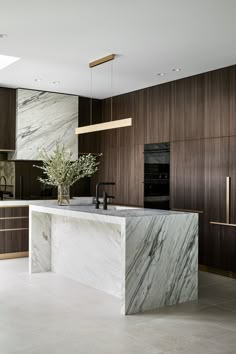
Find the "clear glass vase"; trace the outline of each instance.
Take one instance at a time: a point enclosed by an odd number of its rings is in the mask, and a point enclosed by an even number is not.
[[[66,185],[59,185],[58,188],[58,205],[62,205],[61,206],[65,205],[69,205],[70,203],[70,186]]]

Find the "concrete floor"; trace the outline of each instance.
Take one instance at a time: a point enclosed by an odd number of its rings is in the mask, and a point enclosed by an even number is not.
[[[27,259],[0,261],[0,354],[162,354],[166,353],[197,354],[236,354],[236,280],[206,273],[199,273],[199,301],[167,308],[154,312],[124,317],[119,314],[120,308],[120,303],[118,299],[55,274],[49,273],[29,275],[27,271]]]

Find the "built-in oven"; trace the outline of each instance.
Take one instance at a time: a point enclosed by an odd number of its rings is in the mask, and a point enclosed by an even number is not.
[[[163,209],[169,209],[170,191],[169,177],[170,177],[170,143],[161,143],[159,144],[145,144],[144,147],[144,207],[148,208]]]

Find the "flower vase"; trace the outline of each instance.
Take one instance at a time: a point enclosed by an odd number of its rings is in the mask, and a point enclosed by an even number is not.
[[[69,205],[70,203],[70,186],[66,185],[59,185],[58,188],[58,205],[62,206],[65,205]]]

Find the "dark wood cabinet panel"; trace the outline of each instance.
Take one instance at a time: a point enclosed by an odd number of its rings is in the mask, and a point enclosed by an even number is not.
[[[15,150],[15,145],[16,123],[16,89],[0,88],[0,150],[6,150],[8,151]]]
[[[204,149],[204,170],[205,180],[204,203],[206,211],[207,216],[209,221],[214,221],[225,222],[225,214],[226,206],[225,202],[226,188],[226,178],[229,173],[229,138],[216,138],[212,139],[203,139]]]
[[[204,230],[203,251],[201,259],[201,263],[209,266],[227,271],[235,271],[236,269],[235,254],[233,258],[232,244],[235,232],[234,228],[227,226],[222,226],[210,224],[210,221],[222,222],[226,222],[226,178],[229,174],[229,138],[216,138],[212,139],[204,139],[205,159],[204,170],[205,174],[204,213]]]
[[[204,138],[213,137],[217,137],[228,136],[230,133],[229,127],[230,123],[230,81],[232,69],[231,67],[222,69],[210,72],[204,74]]]
[[[225,221],[225,176],[231,176],[232,191],[231,206],[231,222],[236,223],[236,117],[236,66],[229,67],[133,92],[113,97],[113,119],[133,117],[133,124],[132,128],[117,129],[110,131],[91,134],[79,139],[81,149],[85,151],[102,152],[101,164],[98,172],[92,179],[92,195],[95,191],[94,186],[99,181],[112,180],[117,184],[109,190],[112,194],[116,196],[115,203],[143,205],[143,143],[171,142],[171,170],[170,174],[171,184],[171,207],[176,209],[199,210],[205,212],[199,215],[200,221],[200,235],[199,239],[200,263],[208,266],[226,270],[235,270],[236,228],[213,225],[209,221]],[[109,120],[111,110],[110,99],[101,100],[100,121]]]
[[[184,142],[174,142],[170,144],[170,198],[170,203],[171,209],[185,209],[185,183],[184,179],[185,175],[185,166],[184,162],[185,158],[185,149]]]
[[[183,80],[178,80],[180,81],[173,82],[169,85],[171,85],[171,110],[170,131],[170,141],[179,141],[184,140],[185,136],[185,118],[184,114],[185,90],[185,81]]]
[[[231,136],[235,135],[236,137],[236,66],[232,66],[234,67],[230,67],[230,83],[229,81],[230,89],[229,95],[230,103],[230,108],[229,127],[229,135]]]
[[[185,141],[185,158],[184,162],[185,166],[185,176],[184,180],[185,186],[185,209],[204,211],[204,196],[205,192],[204,185],[204,147],[201,140],[192,140],[190,141]]]
[[[177,81],[171,82],[171,99],[170,103],[171,107],[170,132],[171,141],[177,141],[191,139],[198,139],[203,137],[204,106],[204,82],[203,75],[199,75]]]
[[[4,254],[20,252],[28,252],[29,232],[28,230],[29,226],[29,211],[28,207],[1,207],[0,210],[0,254]]]
[[[179,209],[203,211],[199,216],[199,263],[207,266],[228,271],[236,271],[236,231],[234,227],[226,226],[222,226],[210,224],[210,221],[226,222],[226,177],[230,175],[232,179],[231,208],[231,222],[234,222],[235,218],[236,195],[235,191],[236,183],[236,160],[235,155],[236,141],[236,137],[230,138],[226,137],[224,138],[217,138],[178,142],[171,143],[171,203],[172,209]]]
[[[23,216],[24,217],[28,217],[29,211],[28,212],[28,207],[18,206],[17,207],[13,206],[8,206],[10,207],[0,207],[0,218],[4,218],[19,217]]]
[[[175,142],[171,143],[170,147],[171,155],[170,173],[171,193],[171,207],[174,209],[182,209],[203,211],[204,205],[204,148],[201,140],[190,140],[192,141]]]
[[[0,254],[6,253],[5,252],[5,247],[6,249],[5,244],[5,233],[1,232],[0,233]]]
[[[184,120],[185,130],[184,139],[198,139],[203,137],[204,133],[204,75],[198,75],[188,78],[184,79],[185,83],[184,111]]]
[[[5,232],[5,252],[3,253],[8,253],[27,252],[28,250],[28,242],[29,234],[28,230],[22,230],[20,231],[19,230],[15,231]]]
[[[230,137],[229,142],[229,175],[231,178],[231,186],[230,205],[230,222],[236,224],[236,137]],[[234,229],[235,235],[235,241],[236,239],[236,228]]]
[[[171,209],[175,209],[199,211],[199,222],[199,259],[200,261],[204,250],[204,172],[204,147],[201,140],[191,140],[193,141],[173,142],[170,146],[171,155],[170,172],[170,178],[171,188],[170,192],[171,204]]]
[[[170,142],[170,123],[171,101],[171,88],[170,83],[152,87],[147,89],[147,113],[146,124],[145,139],[145,143],[153,143]]]

